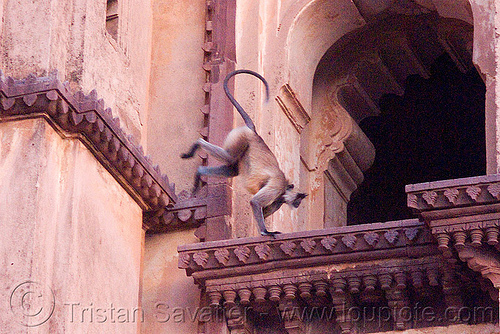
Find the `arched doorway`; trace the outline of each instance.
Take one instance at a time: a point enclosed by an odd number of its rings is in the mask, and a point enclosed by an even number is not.
[[[388,16],[343,37],[326,52],[316,70],[313,88],[313,112],[310,133],[323,140],[317,151],[333,151],[333,157],[324,169],[324,227],[408,218],[410,214],[406,207],[404,184],[485,174],[484,85],[472,63],[473,28],[470,24],[454,19],[447,19],[431,14]],[[328,119],[329,125],[325,121],[315,123],[315,119]],[[374,151],[376,159],[372,168],[366,163],[372,164]],[[329,142],[323,138],[334,138]]]

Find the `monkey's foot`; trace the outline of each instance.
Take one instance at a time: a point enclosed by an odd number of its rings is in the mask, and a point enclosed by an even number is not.
[[[266,231],[261,231],[261,235],[264,236],[272,236],[274,238],[277,234],[281,234],[281,232],[277,231],[269,232],[271,231],[264,230]]]

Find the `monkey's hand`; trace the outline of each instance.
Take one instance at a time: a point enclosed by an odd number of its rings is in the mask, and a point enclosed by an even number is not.
[[[271,231],[263,230],[265,231],[261,231],[261,235],[264,236],[270,236],[274,238],[275,238],[277,234],[281,234],[281,232],[277,231],[269,232]]]

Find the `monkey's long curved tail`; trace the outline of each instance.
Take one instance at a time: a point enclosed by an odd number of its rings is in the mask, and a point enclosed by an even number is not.
[[[230,78],[238,74],[242,74],[243,73],[252,75],[256,77],[261,80],[264,84],[266,88],[266,103],[269,99],[269,86],[267,82],[264,77],[254,71],[250,70],[240,69],[242,70],[236,70],[228,74],[225,79],[223,84],[224,90],[227,96],[231,102],[236,108],[242,117],[245,123],[245,125],[253,131],[256,132],[254,124],[250,117],[244,110],[242,107],[236,100],[230,92],[227,85]]]

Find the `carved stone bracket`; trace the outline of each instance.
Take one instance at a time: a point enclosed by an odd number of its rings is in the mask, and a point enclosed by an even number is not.
[[[498,289],[500,288],[500,255],[496,252],[475,248],[467,245],[458,252],[460,259],[467,263],[470,268],[475,271],[481,273],[481,275],[491,281],[494,287]]]
[[[457,277],[449,275],[449,263],[440,255],[414,259],[392,259],[373,264],[361,264],[349,266],[328,266],[316,267],[306,270],[290,269],[251,275],[240,274],[232,277],[207,279],[203,284],[214,308],[223,304],[226,308],[235,304],[242,306],[250,306],[254,309],[268,309],[274,304],[280,311],[286,329],[291,333],[302,333],[304,328],[300,315],[309,307],[327,307],[330,313],[332,306],[335,311],[335,320],[344,333],[352,333],[358,320],[352,319],[350,310],[358,307],[354,300],[360,300],[369,303],[382,303],[386,298],[388,306],[393,312],[394,329],[401,330],[409,328],[409,315],[399,312],[409,308],[410,302],[407,291],[441,290],[450,306],[456,307],[460,305],[450,289],[459,288],[461,284]]]
[[[438,243],[438,247],[451,264],[460,260],[467,263],[469,267],[489,280],[496,288],[500,287],[500,249],[499,245],[500,223],[500,174],[433,182],[407,186],[408,203],[429,226]]]
[[[11,77],[4,78],[0,71],[0,120],[5,121],[12,121],[22,118],[44,117],[57,131],[65,135],[75,136],[81,140],[97,159],[115,178],[127,191],[147,214],[142,225],[147,229],[155,222],[147,218],[162,215],[165,209],[174,205],[177,200],[174,189],[174,185],[169,183],[168,177],[160,172],[158,165],[154,165],[149,157],[144,155],[142,147],[134,145],[132,137],[125,134],[121,128],[119,119],[112,116],[111,109],[105,107],[103,99],[99,99],[95,90],[86,95],[82,92],[71,94],[67,83],[61,83],[57,77],[57,71],[46,77],[38,77],[31,75],[21,80],[16,80]]]

